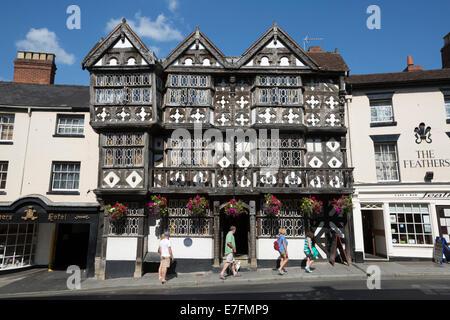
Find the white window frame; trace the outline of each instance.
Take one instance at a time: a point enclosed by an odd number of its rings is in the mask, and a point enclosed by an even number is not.
[[[57,117],[56,135],[84,136],[84,116],[59,114]],[[62,124],[61,121],[63,119],[67,121],[68,120],[78,120],[78,124],[74,124],[73,122],[69,123]],[[70,132],[60,132],[61,128],[70,130]],[[80,131],[81,128],[81,133]]]
[[[446,120],[450,120],[450,95],[449,97],[445,97],[445,106],[446,116]]]
[[[374,144],[375,158],[375,162],[377,181],[380,182],[396,182],[400,181],[400,176],[398,155],[397,142],[378,142]],[[381,152],[377,152],[377,146],[385,147],[389,147],[393,146],[394,148],[395,160],[393,161],[389,160],[387,155],[392,152],[389,150],[381,150]],[[392,172],[395,172],[397,177],[396,179],[392,179]],[[377,154],[381,155],[382,160],[377,160]],[[391,166],[392,162],[396,165]],[[389,177],[386,179],[384,179],[384,176]],[[395,171],[388,171],[393,169]],[[378,169],[381,168],[381,171]]]
[[[392,100],[374,100],[370,101],[370,111],[371,123],[387,123],[394,122],[394,117]],[[390,111],[390,117],[388,118],[380,118],[378,115],[386,115],[385,110],[386,110],[389,109]],[[376,118],[373,117],[373,112],[371,112],[375,109],[377,109],[376,112],[377,114]],[[376,108],[382,108],[382,110],[379,110]]]
[[[389,205],[390,223],[392,243],[393,246],[432,246],[434,242],[431,211],[428,204],[420,203],[390,203]],[[418,243],[417,238],[422,236],[424,240],[424,243]],[[420,222],[416,220],[416,215],[420,215]],[[416,229],[420,224],[422,231]],[[401,232],[401,225],[403,225],[404,232]],[[398,242],[393,242],[398,235]],[[426,243],[427,236],[430,240],[429,243]],[[404,219],[399,219],[399,216],[404,216]],[[411,215],[411,219],[408,219],[407,215]],[[413,229],[414,231],[410,233],[409,229]],[[402,240],[402,236],[407,239],[406,240]],[[425,225],[429,231],[426,232]],[[401,241],[407,241],[405,243],[401,243]]]
[[[55,161],[52,163],[51,184],[51,191],[78,191],[79,189],[80,179],[81,163],[79,162],[65,162]],[[55,176],[58,174],[62,175],[66,175],[73,174],[78,175],[78,180],[74,179],[68,180],[70,179],[63,180],[61,177],[60,181],[66,181],[66,187],[69,182],[72,182],[72,185],[78,184],[76,188],[56,188],[54,187],[55,183]],[[73,165],[76,170],[76,166],[78,166],[78,171],[72,170],[74,171],[70,171],[68,167],[66,170],[56,171],[56,167],[59,165],[65,165],[69,166]]]
[[[0,141],[5,142],[9,142],[13,141],[15,115],[13,114],[0,113]],[[10,134],[11,135],[11,139],[3,139],[3,133],[5,129],[6,135],[7,138]],[[5,120],[8,119],[6,123]]]
[[[8,161],[0,161],[0,190],[4,190],[6,189],[7,175],[9,163]],[[4,184],[4,185],[2,188],[2,184]]]

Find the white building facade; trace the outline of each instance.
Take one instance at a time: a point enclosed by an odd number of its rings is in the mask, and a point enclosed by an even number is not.
[[[414,66],[409,56],[408,65],[404,72],[381,74],[357,75],[348,77],[348,88],[351,92],[347,104],[348,142],[350,146],[349,163],[354,168],[354,207],[353,216],[355,240],[355,260],[359,262],[365,260],[431,259],[435,238],[439,236],[444,237],[449,241],[450,216],[450,69],[422,70],[421,66]]]

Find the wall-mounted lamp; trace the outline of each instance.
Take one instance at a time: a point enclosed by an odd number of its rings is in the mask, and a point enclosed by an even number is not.
[[[431,182],[431,180],[432,180],[434,176],[434,172],[430,171],[428,171],[427,173],[426,171],[425,177],[426,178],[424,178],[426,182]]]

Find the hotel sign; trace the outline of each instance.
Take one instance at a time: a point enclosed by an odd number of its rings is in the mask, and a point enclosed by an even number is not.
[[[436,156],[434,150],[416,150],[417,158],[412,160],[403,160],[403,164],[404,168],[441,168],[450,167],[450,159],[438,158]]]
[[[398,193],[394,194],[394,197],[403,198],[411,198],[430,199],[450,199],[450,192],[425,192],[423,193]]]

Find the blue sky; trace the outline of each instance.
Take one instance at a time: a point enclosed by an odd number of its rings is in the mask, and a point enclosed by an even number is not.
[[[147,46],[154,49],[159,58],[163,58],[198,25],[203,33],[226,55],[239,56],[272,25],[274,20],[296,41],[301,45],[305,36],[325,38],[324,40],[311,42],[311,45],[322,45],[324,50],[333,51],[337,47],[351,69],[351,74],[391,72],[402,71],[406,65],[406,55],[412,55],[416,65],[423,65],[424,69],[441,68],[440,50],[443,45],[443,36],[450,32],[450,0],[430,0],[426,1],[410,0],[317,0],[313,1],[295,0],[260,1],[250,0],[229,0],[225,1],[207,0],[107,0],[84,1],[48,0],[35,1],[31,0],[13,1],[6,0],[1,2],[0,25],[5,32],[2,40],[0,80],[11,81],[13,74],[13,62],[18,49],[57,50],[57,64],[56,83],[88,85],[88,72],[81,69],[81,61],[100,38],[108,35],[107,28],[125,17],[133,25]],[[81,30],[69,30],[66,26],[68,5],[77,4],[81,10]],[[370,5],[378,5],[381,10],[381,30],[370,30],[365,26],[369,15],[365,12]]]

